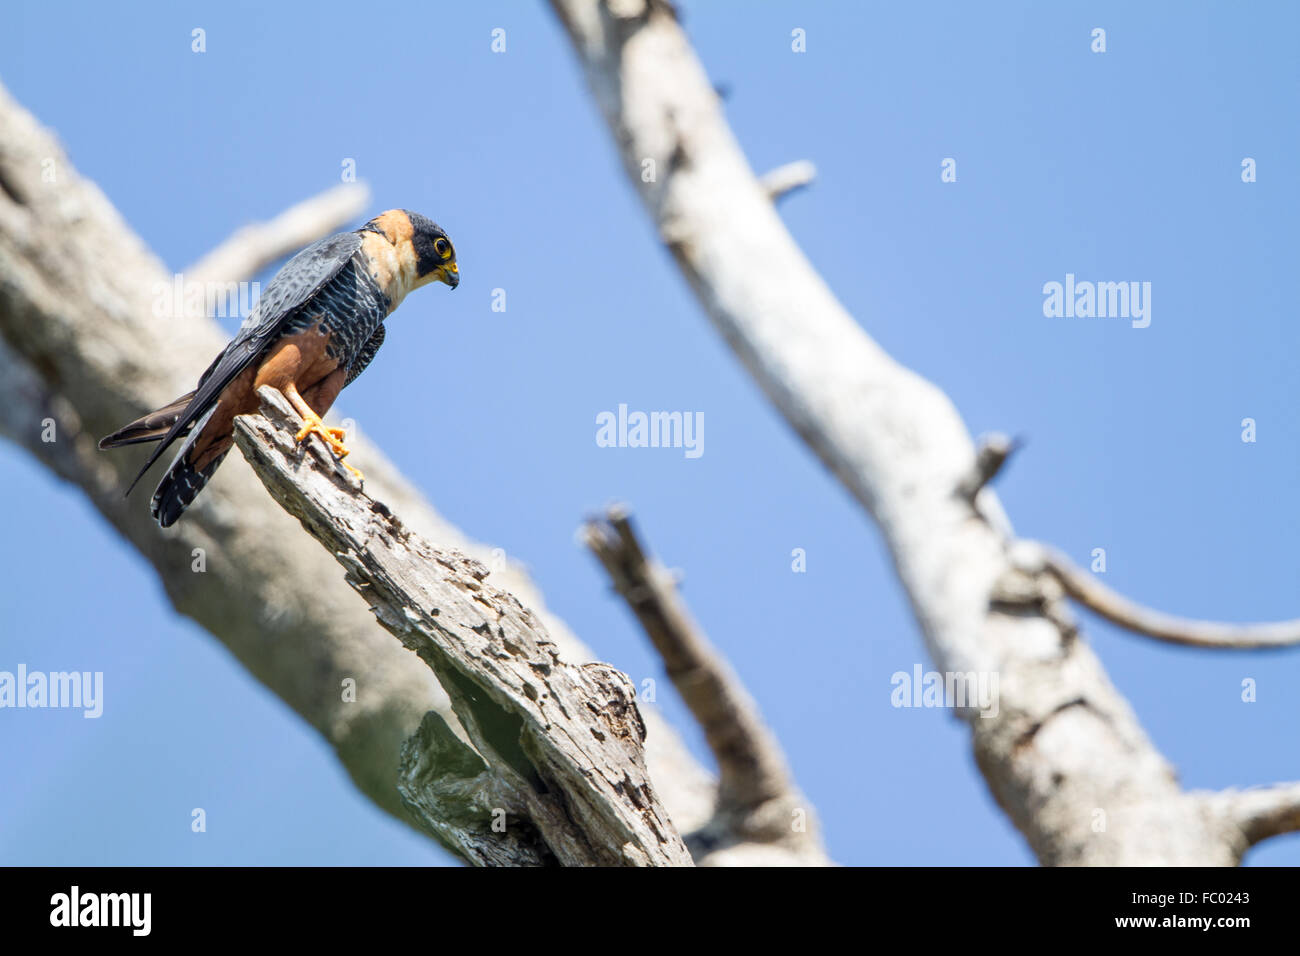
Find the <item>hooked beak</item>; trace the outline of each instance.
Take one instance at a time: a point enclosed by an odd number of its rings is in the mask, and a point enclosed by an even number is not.
[[[457,264],[453,263],[446,266],[439,267],[437,270],[437,278],[454,290],[459,284],[459,272]]]

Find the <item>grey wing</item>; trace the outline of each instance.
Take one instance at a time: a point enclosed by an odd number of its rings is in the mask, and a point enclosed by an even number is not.
[[[235,337],[212,367],[217,366],[223,356],[252,337],[266,339],[287,317],[336,276],[361,247],[362,239],[358,232],[335,234],[313,243],[291,258],[272,279],[260,297],[257,304],[242,323]]]
[[[384,341],[385,333],[385,326],[381,323],[363,345],[356,358],[349,368],[345,379],[344,388],[351,384],[369,364]]]
[[[273,332],[299,307],[337,275],[361,246],[362,240],[357,231],[333,235],[313,243],[291,258],[271,280],[231,341],[198,380],[200,387],[232,356],[242,359],[235,375],[265,346]],[[249,347],[250,340],[257,340],[254,348]]]
[[[276,333],[300,306],[304,304],[338,273],[361,247],[362,239],[358,232],[337,234],[315,242],[290,259],[271,281],[233,339],[203,374],[193,398],[172,427],[158,444],[129,487],[127,493],[180,435],[197,419],[208,411],[229,383],[263,352]]]

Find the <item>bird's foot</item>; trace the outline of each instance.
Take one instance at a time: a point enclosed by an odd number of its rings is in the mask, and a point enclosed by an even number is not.
[[[350,450],[344,444],[346,433],[344,429],[325,426],[323,422],[318,416],[312,415],[306,419],[304,425],[295,436],[295,442],[300,443],[306,439],[308,435],[314,434],[321,438],[336,456],[339,464],[352,473],[360,480],[364,479],[363,473],[343,460],[350,454]]]

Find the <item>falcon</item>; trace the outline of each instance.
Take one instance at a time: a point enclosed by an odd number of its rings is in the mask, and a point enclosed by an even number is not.
[[[160,442],[127,489],[127,495],[174,441],[185,439],[153,495],[150,512],[162,528],[172,525],[202,490],[233,445],[234,417],[258,410],[257,389],[267,384],[281,391],[306,423],[296,436],[298,442],[318,434],[341,460],[348,454],[343,430],[326,427],[321,420],[341,391],[368,366],[385,339],[384,321],[412,290],[438,280],[453,289],[460,283],[455,251],[445,232],[427,217],[396,208],[380,214],[359,229],[319,240],[299,252],[275,275],[233,339],[204,372],[193,391],[119,429],[98,442],[101,449],[154,441]]]

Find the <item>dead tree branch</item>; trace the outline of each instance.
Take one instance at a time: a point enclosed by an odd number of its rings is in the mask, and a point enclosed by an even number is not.
[[[1017,450],[1019,442],[1001,433],[992,433],[981,437],[977,445],[975,460],[971,471],[958,483],[957,493],[974,505],[981,490],[988,486],[1001,471],[1008,459]]]
[[[719,768],[718,800],[713,819],[701,832],[687,836],[697,860],[709,853],[712,863],[755,863],[754,854],[764,847],[770,859],[792,864],[824,865],[829,862],[822,847],[814,812],[808,800],[798,791],[778,741],[762,720],[759,709],[731,667],[708,640],[687,611],[668,572],[648,556],[624,507],[610,507],[605,520],[588,522],[583,529],[584,540],[607,571],[616,591],[625,599],[663,661],[667,673],[703,731]],[[733,856],[728,852],[739,845],[741,852]]]
[[[760,178],[760,184],[771,199],[776,201],[800,189],[810,186],[816,179],[816,166],[809,160],[798,160],[781,166],[771,170]]]
[[[1275,622],[1243,624],[1186,619],[1149,609],[1121,595],[1075,564],[1063,552],[1037,543],[1041,551],[1042,565],[1060,582],[1065,594],[1117,626],[1158,640],[1179,645],[1209,648],[1244,649],[1278,648],[1300,644],[1300,619]]]
[[[462,744],[439,717],[424,723],[419,744],[407,743],[401,790],[418,819],[475,863],[503,863],[499,838],[492,828],[494,807],[507,814],[524,835],[511,837],[527,852],[517,863],[536,864],[549,853],[562,865],[691,865],[691,858],[651,785],[641,747],[646,732],[628,679],[606,664],[573,665],[565,661],[538,618],[509,593],[487,583],[488,569],[460,552],[438,549],[407,528],[385,505],[367,495],[314,435],[306,456],[293,437],[303,423],[280,392],[261,389],[262,413],[236,419],[236,442],[269,492],[347,571],[346,580],[370,606],[379,622],[434,671],[473,747]],[[449,791],[437,768],[443,760],[473,770],[472,786],[457,775],[459,803],[448,807]],[[437,798],[422,799],[422,782],[434,788]],[[438,817],[428,820],[422,811],[437,807]]]
[[[1229,790],[1207,796],[1206,800],[1214,811],[1221,815],[1240,831],[1248,845],[1254,845],[1268,838],[1300,831],[1300,782],[1241,790]]]
[[[1126,700],[1113,688],[1095,655],[1050,597],[1061,585],[1045,570],[1029,575],[1011,563],[1012,528],[991,487],[967,498],[971,474],[981,474],[976,449],[957,410],[944,392],[889,357],[842,306],[789,234],[727,125],[716,93],[669,4],[657,0],[550,0],[577,54],[630,178],[662,239],[714,325],[774,406],[879,525],[938,671],[1000,675],[998,716],[981,718],[976,707],[963,708],[978,764],[991,791],[1044,864],[1236,864],[1244,848],[1237,832],[1179,785],[1175,772],[1147,737]],[[638,171],[652,160],[660,175],[645,183]],[[1098,809],[1106,813],[1105,830],[1095,828]]]

